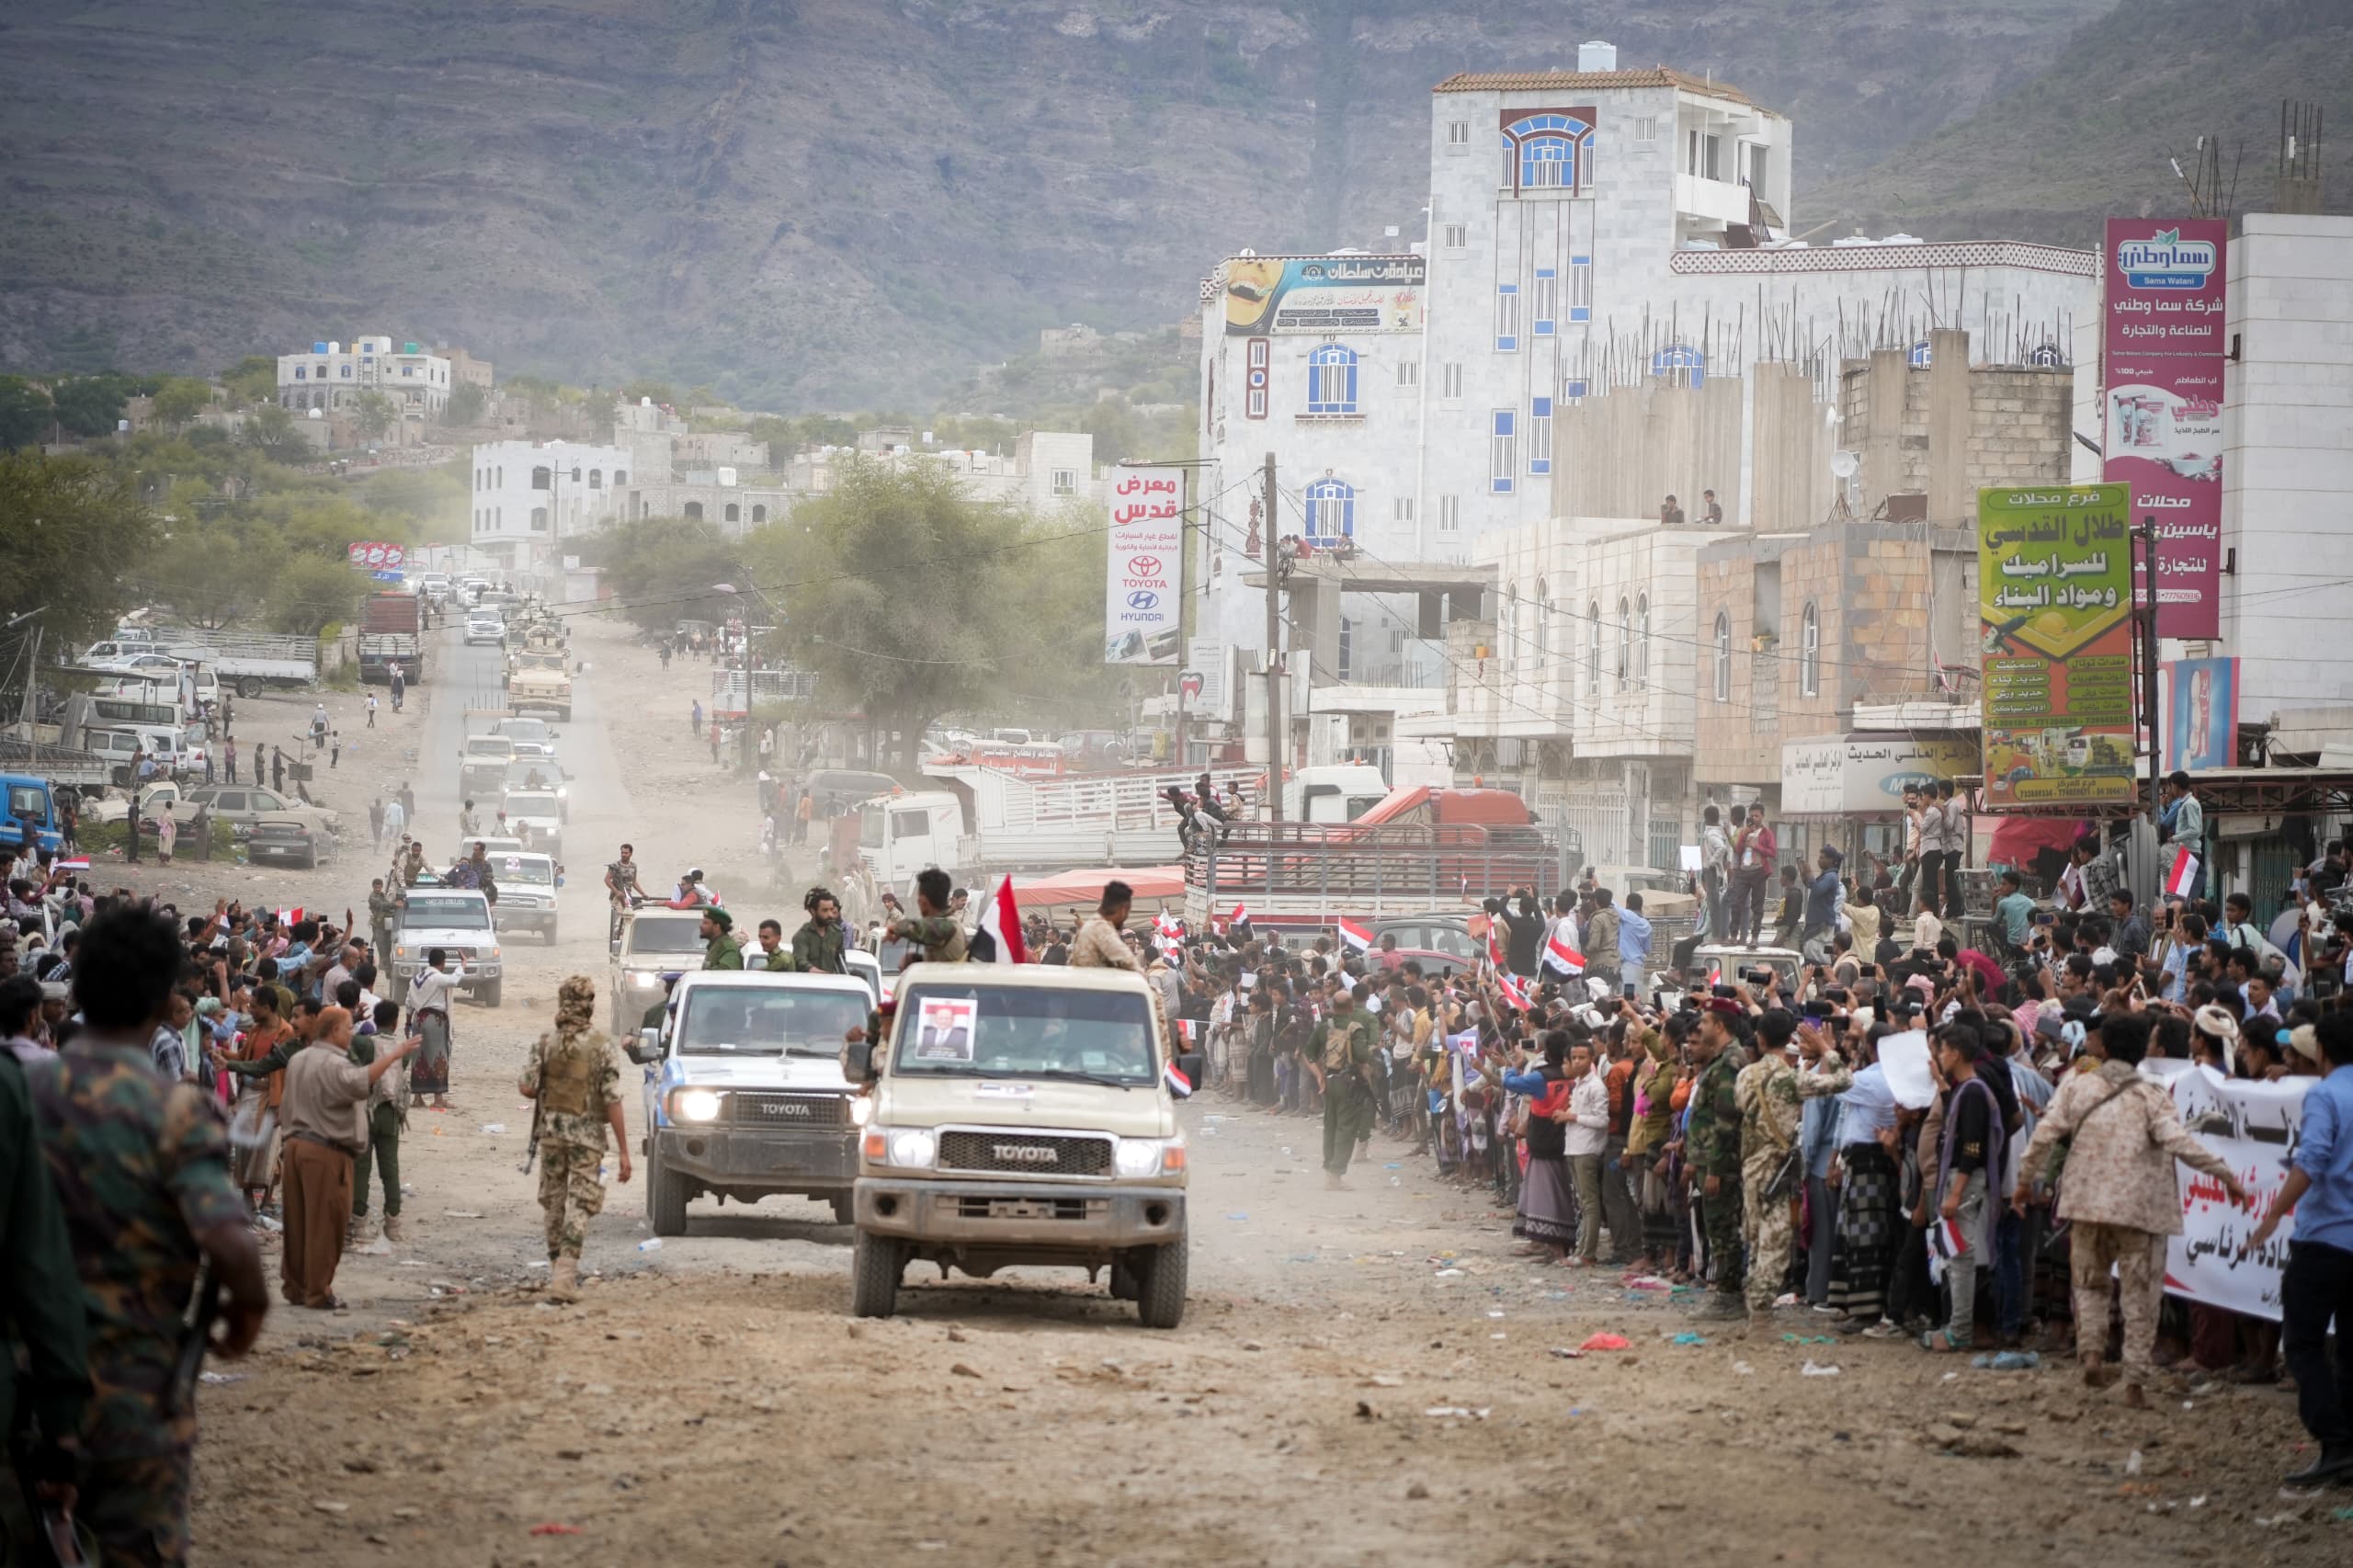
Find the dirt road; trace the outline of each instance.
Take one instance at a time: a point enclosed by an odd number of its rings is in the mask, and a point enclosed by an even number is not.
[[[751,802],[685,743],[686,706],[709,672],[681,665],[666,675],[611,630],[584,626],[574,642],[592,665],[562,750],[576,783],[560,943],[509,945],[506,1006],[460,1011],[455,1113],[415,1112],[404,1155],[410,1238],[392,1255],[347,1260],[344,1314],[276,1311],[258,1354],[202,1390],[197,1535],[205,1562],[717,1563],[1390,1564],[1697,1561],[2313,1564],[2344,1562],[2353,1529],[2327,1502],[2282,1500],[2275,1484],[2302,1437],[2284,1395],[2231,1389],[2133,1411],[2054,1370],[1997,1375],[1896,1344],[1812,1341],[1821,1324],[1802,1312],[1748,1335],[1692,1318],[1686,1299],[1510,1257],[1507,1221],[1381,1139],[1348,1193],[1325,1192],[1315,1172],[1316,1125],[1193,1101],[1193,1302],[1181,1330],[1156,1335],[1079,1277],[1037,1272],[912,1287],[892,1323],[847,1320],[847,1234],[813,1202],[693,1206],[689,1233],[646,1253],[642,1182],[615,1188],[587,1243],[596,1279],[574,1308],[539,1300],[540,1219],[518,1165],[528,1115],[511,1083],[563,973],[605,974],[598,869],[623,835],[657,874],[698,858],[719,881],[750,859]],[[453,840],[456,662],[430,712],[402,716],[422,750],[425,833],[438,853]],[[276,901],[352,902],[374,859],[270,882]],[[729,889],[732,904],[789,917],[791,903]],[[1607,1329],[1632,1348],[1556,1357]],[[248,872],[190,872],[187,901]]]

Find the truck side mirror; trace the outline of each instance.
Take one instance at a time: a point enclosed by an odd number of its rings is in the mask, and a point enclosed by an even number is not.
[[[843,1070],[845,1077],[854,1083],[872,1083],[877,1076],[873,1063],[873,1046],[871,1041],[861,1040],[846,1045],[843,1056]]]
[[[648,1065],[659,1062],[662,1058],[662,1050],[659,1040],[659,1030],[655,1028],[644,1028],[640,1030],[635,1042],[627,1048],[627,1053],[632,1062],[642,1065]]]

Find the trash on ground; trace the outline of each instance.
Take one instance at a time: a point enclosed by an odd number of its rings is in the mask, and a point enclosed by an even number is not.
[[[1626,1336],[1605,1331],[1591,1335],[1579,1348],[1585,1351],[1617,1351],[1630,1349],[1632,1344]]]

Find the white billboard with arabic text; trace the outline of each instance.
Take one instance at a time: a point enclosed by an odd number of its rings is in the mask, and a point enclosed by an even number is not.
[[[1107,570],[1105,662],[1115,665],[1176,665],[1181,653],[1180,600],[1186,470],[1171,467],[1121,466],[1114,470],[1109,485],[1109,528]]]

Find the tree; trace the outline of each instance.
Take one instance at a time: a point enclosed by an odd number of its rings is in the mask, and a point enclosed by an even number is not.
[[[39,445],[51,429],[52,405],[47,391],[20,376],[0,376],[0,451]]]
[[[1017,516],[966,497],[943,465],[927,461],[900,465],[860,460],[844,465],[832,493],[800,505],[788,522],[757,531],[746,541],[749,574],[783,600],[787,645],[798,664],[815,672],[830,703],[858,704],[885,729],[898,732],[904,766],[913,767],[920,733],[937,716],[985,702],[993,684],[1016,672],[1021,624],[1028,616]]]
[[[53,384],[51,392],[55,420],[65,432],[86,438],[115,432],[130,394],[123,379],[109,374],[66,379]]]
[[[370,582],[351,568],[346,559],[306,553],[288,561],[277,574],[264,600],[270,623],[275,630],[315,637],[329,626],[347,622],[355,616]]]
[[[486,394],[479,384],[464,381],[452,388],[443,412],[443,423],[447,426],[460,427],[474,426],[481,421],[487,403]]]
[[[270,358],[249,355],[219,379],[233,404],[238,406],[273,403],[277,395],[277,362]]]
[[[0,454],[0,557],[8,566],[0,575],[0,622],[38,608],[48,647],[78,651],[110,630],[134,600],[125,572],[146,557],[157,530],[153,514],[138,501],[132,474],[81,456],[53,460],[32,450]]]
[[[172,377],[165,380],[153,395],[153,406],[155,419],[176,429],[184,426],[204,410],[211,401],[211,389],[208,383],[192,378]]]
[[[745,563],[737,542],[724,535],[716,524],[701,519],[662,517],[627,520],[610,525],[585,541],[583,552],[615,587],[626,617],[646,630],[662,630],[683,619],[722,619],[735,613],[738,601],[731,595],[711,593],[714,584],[744,581]]]
[[[394,423],[398,411],[392,400],[381,392],[372,389],[360,392],[354,402],[355,425],[362,437],[371,442],[380,440]]]
[[[304,439],[293,413],[275,403],[262,403],[250,411],[243,433],[246,444],[275,463],[296,464],[307,461],[313,452],[308,441]]]
[[[282,558],[275,543],[265,549],[244,549],[238,528],[224,523],[207,523],[182,517],[158,543],[148,572],[149,598],[196,627],[217,630],[251,615],[267,598]]]

